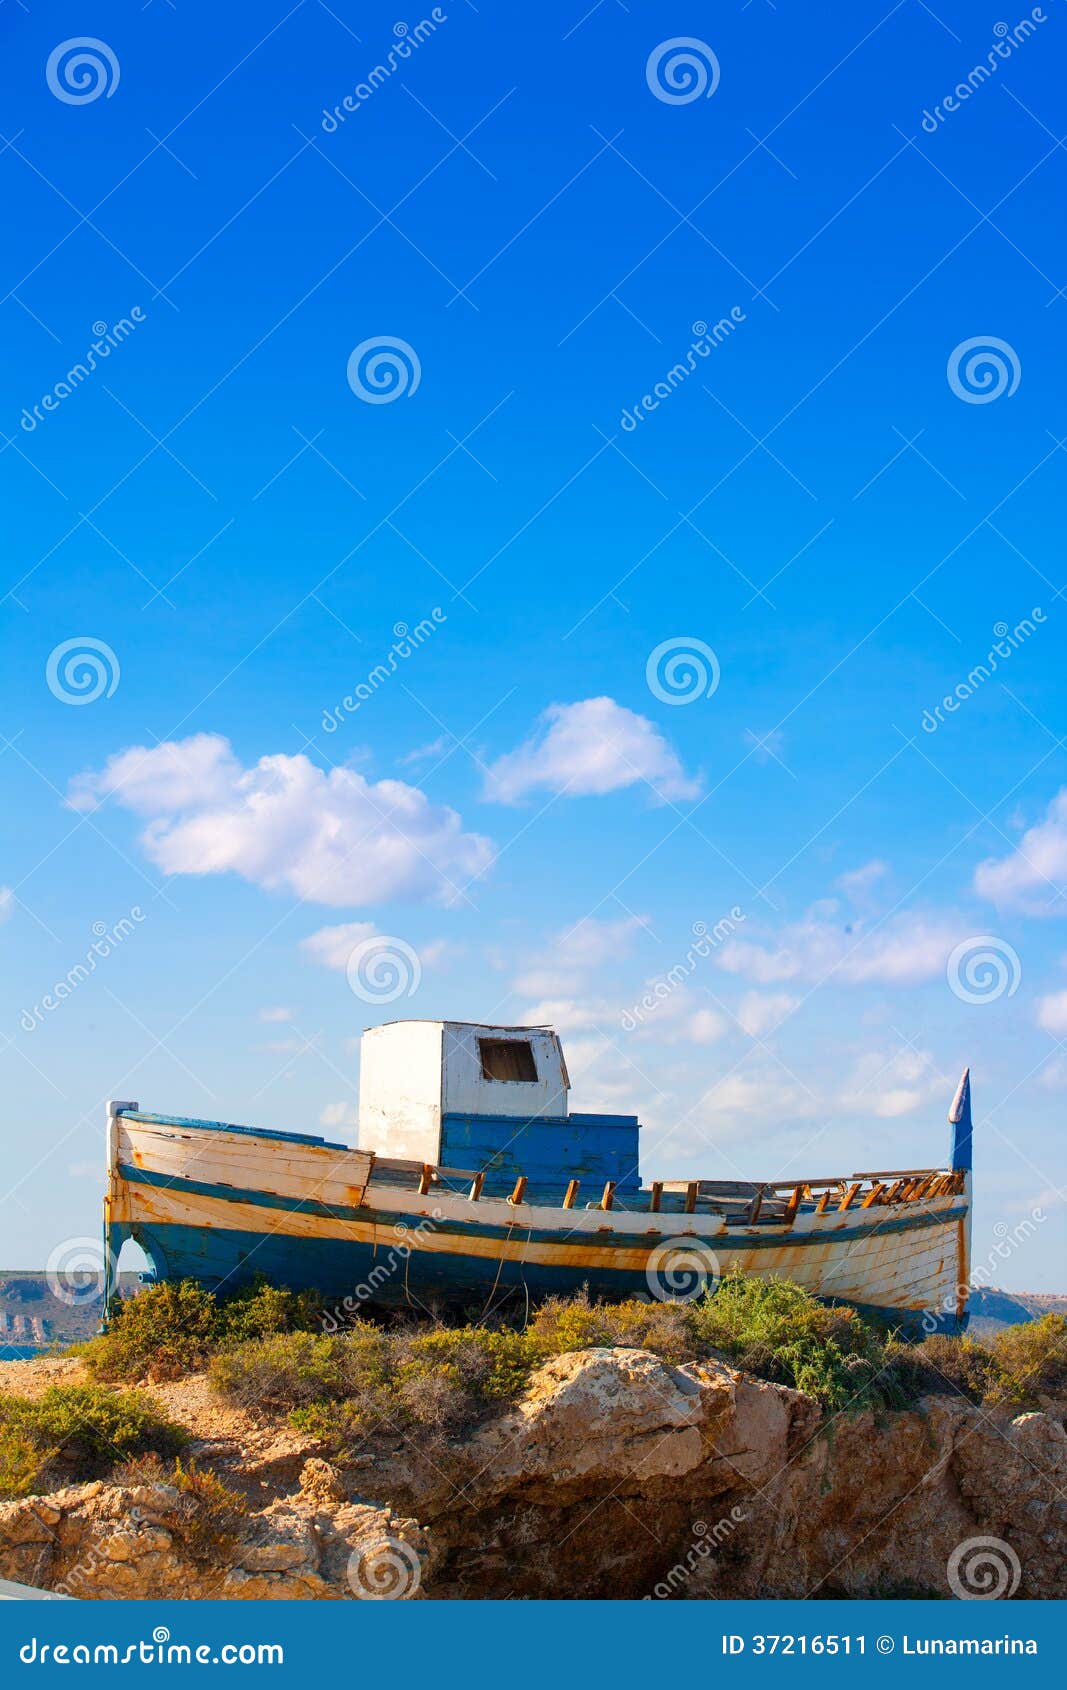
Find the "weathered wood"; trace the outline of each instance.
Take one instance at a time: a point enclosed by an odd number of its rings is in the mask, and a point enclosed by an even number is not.
[[[866,1209],[874,1205],[878,1200],[885,1187],[883,1182],[876,1182],[866,1194],[863,1199],[861,1204],[861,1208]]]
[[[758,1186],[750,1204],[747,1216],[747,1225],[754,1225],[758,1218],[761,1210],[764,1193],[764,1186]]]
[[[616,1186],[616,1182],[608,1180],[604,1186],[600,1206],[602,1210],[608,1211],[612,1210]]]
[[[571,1179],[568,1183],[562,1206],[566,1209],[570,1209],[574,1207],[580,1187],[580,1182],[575,1179]]]
[[[799,1183],[794,1188],[786,1204],[784,1215],[784,1223],[788,1226],[794,1222],[802,1200],[803,1188]]]
[[[861,1186],[862,1181],[856,1181],[850,1187],[838,1205],[838,1209],[843,1212],[849,1209]]]
[[[519,1176],[516,1180],[515,1184],[511,1193],[507,1200],[510,1204],[515,1205],[521,1204],[524,1198],[528,1181],[526,1176]]]
[[[476,1203],[480,1198],[485,1177],[484,1172],[479,1172],[475,1176],[470,1189],[469,1196],[469,1200]]]
[[[434,1178],[434,1170],[432,1165],[423,1165],[419,1180],[418,1189],[419,1195],[427,1195]]]
[[[662,1182],[652,1182],[649,1206],[649,1212],[660,1212],[663,1187]]]
[[[699,1182],[692,1181],[687,1183],[684,1210],[685,1213],[693,1213],[696,1208],[698,1193],[698,1186]]]

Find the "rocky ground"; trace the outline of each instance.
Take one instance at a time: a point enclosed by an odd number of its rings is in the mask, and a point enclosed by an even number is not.
[[[555,1598],[951,1595],[950,1561],[975,1538],[997,1539],[992,1565],[1020,1598],[1067,1596],[1067,1404],[1017,1416],[975,1408],[960,1398],[930,1397],[910,1411],[825,1420],[813,1399],[711,1362],[673,1367],[645,1351],[593,1349],[557,1357],[535,1374],[524,1400],[484,1421],[461,1443],[379,1439],[338,1466],[323,1459],[321,1447],[280,1419],[253,1417],[220,1403],[201,1376],[144,1387],[199,1439],[188,1453],[245,1497],[248,1510],[234,1540],[191,1546],[182,1496],[169,1484],[94,1482],[0,1505],[0,1577],[92,1598],[209,1597],[344,1599],[360,1596]],[[81,1378],[78,1362],[49,1359],[0,1365],[0,1389],[28,1395]]]

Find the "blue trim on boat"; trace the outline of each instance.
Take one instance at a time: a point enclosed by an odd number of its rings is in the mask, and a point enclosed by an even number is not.
[[[372,1202],[357,1207],[334,1205],[218,1183],[199,1181],[120,1164],[117,1172],[125,1181],[286,1212],[303,1213],[332,1219],[391,1224],[409,1220],[421,1212],[413,1209],[402,1213],[377,1209]],[[774,1223],[758,1235],[700,1231],[700,1222],[718,1217],[694,1215],[692,1234],[735,1250],[763,1249],[853,1240],[875,1235],[922,1230],[964,1218],[967,1208],[960,1206],[947,1210],[844,1227],[816,1235],[794,1232]],[[516,1220],[508,1225],[451,1220],[438,1223],[442,1230],[462,1236],[501,1239],[513,1236],[517,1230],[534,1242],[560,1242],[569,1239],[592,1248],[647,1247],[650,1235],[660,1235],[655,1227],[644,1228],[638,1233],[628,1234],[607,1225],[589,1233],[564,1225],[554,1228],[532,1228],[520,1221],[516,1211]],[[671,1232],[668,1236],[682,1238],[689,1235]],[[612,1211],[620,1217],[628,1211]]]
[[[173,1126],[186,1129],[218,1131],[337,1150],[352,1151],[353,1145],[328,1141],[320,1136],[239,1125],[224,1122],[174,1116],[164,1116],[126,1109],[116,1111],[121,1118],[148,1125]]]

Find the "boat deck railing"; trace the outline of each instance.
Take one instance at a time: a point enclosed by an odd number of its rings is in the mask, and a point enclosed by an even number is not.
[[[712,1214],[743,1225],[791,1224],[800,1212],[820,1214],[908,1204],[963,1193],[965,1176],[963,1170],[914,1169],[867,1172],[827,1178],[759,1182],[694,1180],[658,1181],[640,1189],[620,1188],[620,1181],[588,1181],[547,1182],[516,1175],[509,1191],[500,1188],[500,1171],[459,1169],[396,1159],[374,1157],[367,1185],[412,1191],[424,1196],[444,1192],[465,1197],[472,1205],[488,1197],[503,1198],[513,1207],[531,1203],[550,1207],[581,1208],[620,1213]],[[487,1178],[495,1189],[486,1190]]]

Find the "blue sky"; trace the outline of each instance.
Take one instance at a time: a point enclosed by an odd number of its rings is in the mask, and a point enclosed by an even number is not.
[[[104,1101],[353,1136],[360,1028],[397,1015],[559,1022],[579,1106],[641,1110],[647,1173],[808,1177],[938,1160],[958,1071],[972,1063],[977,1124],[975,1262],[1012,1289],[1063,1290],[1067,1011],[1067,766],[1063,751],[1062,379],[1067,278],[1061,212],[1067,162],[1054,130],[1067,24],[1058,0],[1016,17],[952,3],[705,8],[549,4],[521,14],[489,0],[409,14],[343,1],[236,10],[159,0],[145,8],[5,8],[4,502],[1,872],[4,1264],[29,1266],[98,1225]],[[382,1002],[375,935],[398,955],[405,995]],[[52,1009],[42,1005],[96,941],[109,953]],[[89,34],[96,69],[71,71],[52,51]],[[384,392],[355,349],[394,345]],[[676,649],[695,657],[671,696],[662,667]],[[53,653],[88,638],[99,673]],[[694,960],[693,936],[727,919],[720,941]],[[699,43],[691,68],[671,71],[682,38]],[[668,976],[654,1013],[626,1014]]]

